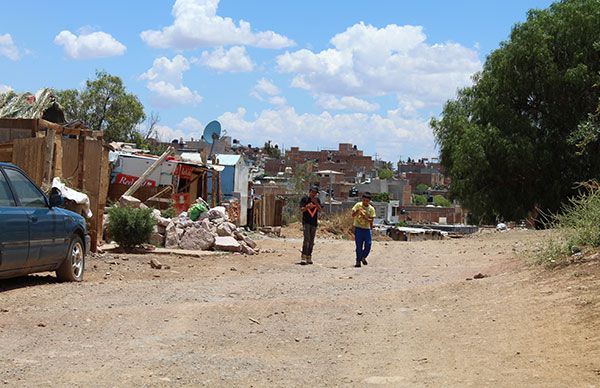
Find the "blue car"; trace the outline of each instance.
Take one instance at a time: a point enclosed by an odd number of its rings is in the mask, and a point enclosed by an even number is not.
[[[10,164],[0,162],[0,278],[14,277],[36,272],[55,271],[60,281],[82,281],[85,267],[85,257],[90,247],[90,238],[87,232],[85,220],[81,215],[58,207],[63,203],[63,198],[59,191],[53,191],[48,198],[20,168]]]

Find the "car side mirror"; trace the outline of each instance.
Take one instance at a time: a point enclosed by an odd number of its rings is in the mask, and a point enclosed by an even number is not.
[[[59,206],[63,204],[64,202],[64,198],[61,193],[58,189],[53,188],[51,191],[49,198],[49,205],[51,208]]]

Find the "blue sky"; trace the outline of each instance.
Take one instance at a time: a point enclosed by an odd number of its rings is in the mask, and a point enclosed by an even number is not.
[[[528,9],[549,7],[551,1],[540,0],[432,1],[372,1],[181,0],[175,1],[107,0],[100,2],[56,0],[52,1],[7,2],[3,8],[3,22],[0,26],[0,90],[34,91],[46,86],[58,89],[79,88],[100,69],[121,77],[128,90],[140,98],[147,113],[156,112],[161,116],[159,134],[162,139],[199,137],[206,123],[217,118],[228,134],[246,144],[260,145],[269,139],[287,148],[294,145],[309,149],[335,148],[339,142],[355,143],[368,154],[391,160],[436,156],[434,141],[428,119],[439,114],[445,100],[454,96],[457,89],[469,84],[471,75],[480,69],[487,55],[507,39],[514,24],[525,20]]]

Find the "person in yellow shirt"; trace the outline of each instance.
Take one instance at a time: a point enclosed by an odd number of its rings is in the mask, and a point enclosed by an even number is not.
[[[372,241],[372,237],[371,230],[373,226],[373,221],[376,215],[375,208],[370,203],[371,199],[371,195],[369,192],[365,192],[362,196],[362,200],[354,205],[352,209],[352,213],[354,229],[356,249],[356,262],[355,267],[361,267],[361,264],[367,265],[368,263],[366,259],[370,252]]]

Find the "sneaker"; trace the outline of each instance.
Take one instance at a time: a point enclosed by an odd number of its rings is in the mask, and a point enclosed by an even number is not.
[[[307,263],[307,256],[303,255],[301,255],[301,258],[300,265],[306,265]]]
[[[363,259],[361,260],[363,265],[368,265],[368,263],[366,259]]]
[[[309,256],[307,256],[306,259],[306,263],[309,264],[313,264],[312,258]]]
[[[356,262],[356,265],[355,263],[354,267],[359,268],[361,267],[361,262]]]

